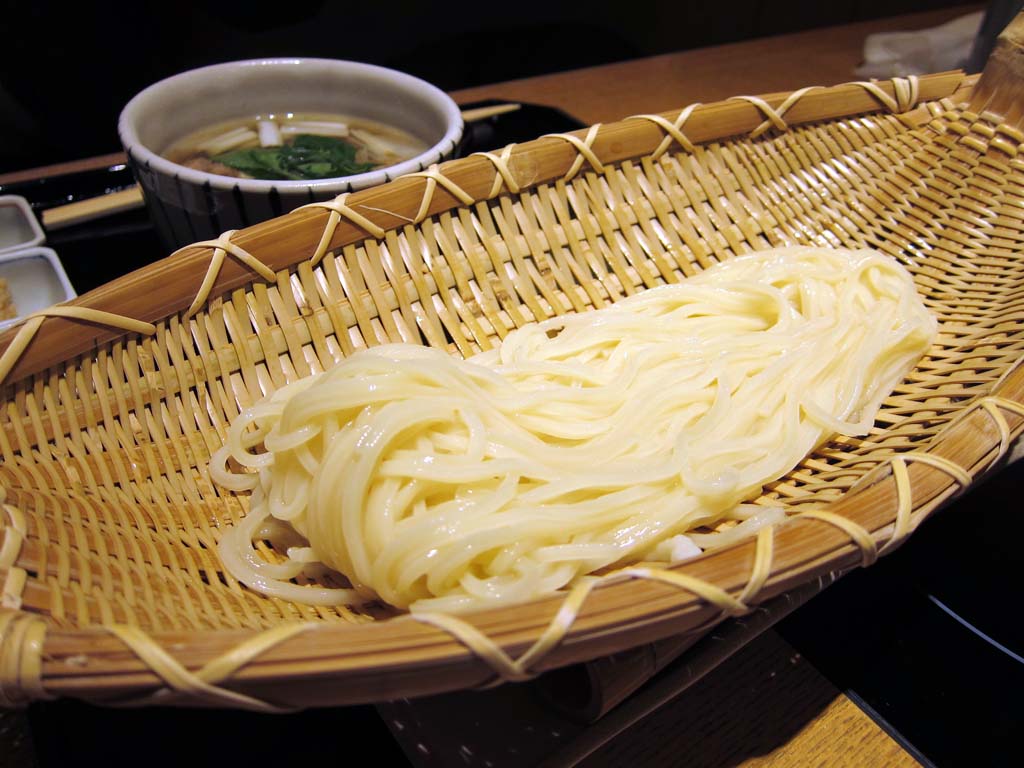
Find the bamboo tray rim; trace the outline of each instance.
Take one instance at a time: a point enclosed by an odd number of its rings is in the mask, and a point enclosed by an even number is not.
[[[8,357],[23,325],[0,331],[0,384],[20,379],[59,364],[129,331],[146,332],[152,324],[186,310],[186,318],[210,297],[219,296],[307,260],[318,261],[317,255],[418,222],[457,207],[578,174],[583,169],[594,170],[592,160],[612,164],[679,146],[696,146],[714,140],[843,117],[884,112],[906,112],[914,105],[953,96],[971,89],[979,79],[957,70],[907,79],[856,82],[827,87],[811,86],[794,91],[732,98],[652,115],[639,115],[562,134],[553,134],[496,151],[448,161],[425,172],[408,174],[383,185],[338,196],[333,203],[316,203],[252,226],[182,248],[163,259],[62,304],[66,315],[53,314],[30,318],[40,322],[28,349]],[[82,333],[81,318],[67,313],[86,309],[109,314],[108,323],[95,323],[90,334]],[[622,137],[637,134],[644,150],[627,149]],[[914,82],[913,102],[907,94],[905,82]],[[211,251],[215,260],[224,260],[211,270]]]
[[[304,624],[306,630],[286,644],[274,645],[232,676],[234,682],[245,683],[274,680],[285,670],[289,679],[300,680],[362,669],[359,658],[368,653],[374,660],[374,674],[478,660],[472,651],[450,637],[403,614],[382,624]],[[650,642],[676,633],[672,628],[695,613],[712,620],[718,611],[695,595],[656,583],[621,578],[598,586],[586,610],[581,612],[562,642],[529,672],[536,673],[596,656],[580,648],[602,638],[607,629],[601,622],[600,598],[621,597],[634,604],[651,603],[652,609],[636,615],[632,622],[616,624],[616,635],[629,634]],[[118,694],[149,689],[163,681],[148,665],[123,653],[124,642],[102,627],[76,630],[49,630],[52,658],[43,661],[42,670],[50,694],[74,695],[91,674],[103,673],[103,686],[88,685],[91,691],[105,687]],[[813,578],[864,564],[864,549],[843,530],[806,519],[792,519],[779,526],[776,536],[776,567],[753,603],[773,598]],[[985,438],[995,421],[986,403],[1004,411],[1007,442],[1024,433],[1024,365],[1018,364],[992,394],[946,428],[947,435],[973,438],[967,448],[943,458],[968,468],[971,479],[998,465],[1005,452]],[[892,523],[884,520],[900,502],[900,494],[887,463],[829,509],[863,527],[876,544],[890,539]],[[525,652],[561,605],[564,597],[557,594],[528,603],[535,616],[528,625],[506,627],[506,609],[499,608],[471,613],[473,623],[513,658]],[[263,630],[201,630],[189,632],[152,632],[152,642],[168,649],[188,643],[190,666],[207,665]],[[933,465],[914,463],[909,467],[910,483],[924,517],[965,489],[950,473]],[[686,571],[700,580],[722,560],[752,559],[757,540],[749,540],[665,570]],[[118,659],[109,665],[91,666],[90,674],[68,673],[68,661],[88,652]],[[477,664],[468,687],[489,682],[495,673],[485,665]],[[381,644],[380,627],[398,628]],[[297,672],[289,665],[313,660],[317,663]],[[741,590],[742,581],[721,586],[731,593]],[[933,445],[944,448],[949,443],[936,439]],[[910,459],[914,454],[902,454],[895,458]]]
[[[211,704],[247,705],[218,684],[230,680],[234,689],[260,691],[260,682],[336,678],[368,686],[367,678],[441,667],[449,671],[453,689],[489,681],[496,672],[455,636],[407,616],[366,624],[283,624],[271,630],[158,631],[139,637],[128,628],[52,629],[38,614],[5,612],[0,619],[0,702],[21,703],[26,692],[38,698],[87,692],[113,704],[162,685]],[[825,519],[793,519],[778,527],[768,559],[771,572],[746,601],[760,602],[827,571],[841,570],[878,555],[878,545],[895,537],[901,508],[910,503],[916,522],[965,488],[975,476],[997,464],[1011,440],[1024,430],[1024,369],[1018,363],[992,390],[933,439],[928,452],[903,453],[882,464],[828,510],[853,522],[853,532]],[[519,673],[528,675],[639,642],[652,640],[716,620],[729,603],[700,598],[692,589],[623,577],[600,585],[545,655]],[[69,306],[104,311],[139,289],[140,280],[181,272],[193,279],[204,272],[211,253],[234,246],[272,270],[286,269],[318,246],[331,249],[367,238],[366,228],[331,210],[305,210],[252,227],[211,245],[185,248],[172,257],[82,297]],[[415,179],[407,177],[347,198],[346,207],[399,199],[409,208],[418,206],[425,218],[465,203],[439,179],[448,179],[479,203],[511,185],[493,156],[453,161]],[[667,138],[682,144],[649,116],[641,125],[634,119],[519,145],[513,152],[546,165],[572,168],[587,148],[601,164],[622,162],[600,154],[624,132],[641,130],[655,149]],[[512,662],[531,647],[563,603],[563,595],[530,602],[530,621],[514,621],[506,607],[468,614],[473,624]],[[855,100],[853,115],[882,111],[877,94],[856,84],[764,96],[760,99],[785,125],[849,116],[835,113],[831,99],[866,95],[870,108]],[[98,346],[116,336],[118,331],[82,333],[76,317],[49,318],[37,327],[29,352],[6,366],[9,378],[20,380],[68,358],[66,339],[79,335]],[[703,116],[728,133],[704,137],[696,120],[684,138],[696,145],[774,123],[761,106],[748,98],[692,109],[686,117]],[[725,583],[713,576],[723,562],[744,562],[755,575],[764,562],[755,539],[665,570],[680,571],[733,595],[755,580],[735,573]],[[921,100],[930,101],[964,93],[978,82],[957,72],[920,78]],[[206,295],[219,295],[253,281],[245,265],[225,260],[219,273],[210,278]],[[180,290],[171,304],[157,303],[136,322],[159,320],[189,307],[189,294]],[[644,606],[631,620],[609,625],[606,618],[622,605]],[[267,247],[281,238],[299,238],[305,249]],[[899,83],[874,83],[897,104]],[[473,186],[463,179],[480,174],[482,168],[494,171]],[[0,335],[0,344],[12,348],[18,333]],[[187,666],[168,652],[188,648]],[[664,121],[677,120],[682,112],[662,113]],[[277,260],[263,256],[263,250],[283,253]],[[174,701],[150,696],[140,703]],[[724,113],[744,128],[720,120]],[[431,196],[417,194],[431,186]]]

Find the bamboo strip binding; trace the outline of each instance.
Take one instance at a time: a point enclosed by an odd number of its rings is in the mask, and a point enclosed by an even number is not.
[[[567,640],[585,636],[587,599],[619,587],[625,579],[666,584],[716,609],[690,631],[702,631],[725,615],[739,613],[780,587],[772,565],[786,559],[784,539],[804,522],[837,531],[865,563],[896,548],[948,493],[963,490],[971,479],[1004,455],[1024,422],[1024,407],[1009,397],[993,395],[977,400],[951,428],[977,412],[993,424],[999,439],[981,463],[960,464],[927,450],[891,455],[880,466],[889,468],[888,474],[870,473],[862,477],[860,486],[893,486],[896,502],[891,526],[871,530],[829,509],[803,511],[778,530],[764,531],[753,545],[752,565],[744,581],[729,590],[709,580],[674,570],[658,570],[637,566],[582,584],[563,599],[562,605],[522,652],[510,653],[505,642],[482,631],[476,620],[429,617],[410,618],[404,624],[429,624],[437,636],[452,635],[456,643],[468,646],[488,664],[483,685],[505,679],[525,679],[562,660]],[[104,699],[120,705],[158,704],[186,700],[280,712],[294,706],[286,694],[281,701],[271,701],[236,690],[252,671],[308,637],[327,643],[333,628],[313,623],[284,623],[264,632],[250,633],[241,645],[225,647],[208,659],[197,659],[186,666],[164,649],[165,638],[119,622],[109,622],[105,632],[155,674],[159,682],[143,692]],[[67,690],[59,685],[48,687],[43,645],[60,634],[31,612],[7,610],[0,621],[0,703],[13,705]],[[473,188],[445,167],[428,170],[411,181],[423,193],[406,207],[410,221],[436,216],[438,206],[469,205],[479,193],[486,199],[521,192],[532,185],[520,183],[515,162],[529,153],[510,146],[498,152],[477,155],[491,173]],[[273,263],[246,233],[227,233],[206,245],[207,271],[195,293],[180,304],[185,317],[205,317],[204,305],[222,294],[223,273],[233,267],[228,255],[266,281],[280,280]],[[370,207],[354,194],[314,206],[324,211],[325,226],[307,235],[311,247],[301,255],[312,269],[329,257],[346,225],[379,240],[390,237],[394,227],[383,226],[373,217],[405,213]],[[27,597],[19,563],[29,529],[20,508],[7,504],[7,527],[0,553],[0,568],[5,569],[4,605],[13,609]],[[692,139],[683,131],[700,111],[693,105],[672,116],[638,116],[630,122],[654,125],[659,137],[651,143],[651,155],[664,156],[673,145],[690,154],[703,151],[699,133]],[[596,126],[583,134],[551,139],[575,152],[560,175],[571,179],[585,172],[611,172],[617,160],[604,157],[600,150],[603,130]],[[990,145],[1015,159],[1021,136],[989,116],[973,115],[996,126],[983,140],[972,131],[987,129],[983,123],[969,129],[952,120],[944,129],[954,132],[956,144],[980,153]],[[823,94],[806,88],[795,97],[742,101],[759,114],[750,131],[772,128],[798,110],[802,99]],[[890,110],[913,107],[917,83],[909,80],[903,84],[858,84],[858,88]],[[917,463],[946,479],[918,500],[907,463]],[[929,103],[926,116],[938,119],[953,106]],[[157,333],[152,324],[131,329],[134,333]],[[16,361],[7,364],[6,373],[17,370]],[[40,316],[33,332],[45,326]],[[79,317],[95,323],[100,316]],[[140,322],[120,317],[118,323]],[[75,666],[71,655],[64,663]]]
[[[314,202],[284,217],[280,221],[294,220],[297,228],[308,221],[300,214],[326,208],[330,213],[312,249],[315,264],[329,249],[409,223],[416,223],[459,204],[467,205],[476,198],[460,185],[460,180],[445,174],[451,162],[425,171],[404,176],[395,181],[404,183],[420,177],[425,179],[414,213],[374,207],[375,190],[352,194],[353,205],[348,204],[349,193],[337,197],[332,205]],[[735,97],[729,101],[750,105],[765,119],[747,131],[753,139],[772,127],[782,131],[789,129],[785,115],[798,112],[802,102],[818,97],[849,97],[850,90],[864,92],[866,101],[851,99],[854,106],[839,110],[839,114],[855,114],[879,103],[892,112],[909,110],[926,90],[932,97],[949,95],[963,78],[940,75],[926,80],[924,89],[916,76],[883,83],[855,82],[829,88],[807,87],[778,99],[778,107],[773,107],[768,98],[751,96]],[[251,281],[251,272],[240,272],[223,263],[225,234],[216,241],[202,242],[180,249],[170,258],[198,257],[197,249],[213,248],[217,268],[209,270],[190,304],[185,304],[183,295],[176,310],[188,307],[187,318],[209,297]],[[575,133],[550,135],[542,138],[557,141],[575,150],[562,180],[571,180],[586,165],[601,174],[605,163],[623,158],[617,154],[603,160],[597,148],[602,128],[600,124],[588,128],[582,137]],[[622,122],[640,119],[665,132],[655,150],[661,154],[669,147],[663,143],[670,139],[678,141],[681,148],[692,152],[693,140],[681,134],[682,124],[707,112],[731,107],[727,102],[720,105],[690,105],[673,116],[635,116]],[[234,240],[232,254],[247,253],[247,258],[239,260],[266,280],[273,270],[295,265],[295,259],[282,258],[279,248],[273,258],[261,256],[246,242]],[[497,195],[503,185],[511,191],[508,180],[513,178],[509,163],[513,153],[527,154],[526,144],[507,149],[509,156],[480,153],[474,155],[491,162],[494,172],[487,200]],[[0,368],[0,384],[13,372],[20,375],[37,371],[61,359],[49,350],[38,350],[37,358],[25,365],[19,360]],[[71,302],[100,311],[109,301],[99,290]],[[442,201],[436,198],[438,183],[448,193]],[[12,346],[8,333],[0,333],[0,344],[7,340],[7,349]],[[271,227],[270,223],[249,228],[252,233]],[[140,322],[151,322],[158,317],[138,315]],[[354,230],[341,231],[342,220],[354,226]],[[305,245],[293,254],[302,259]],[[528,178],[528,185],[548,179]],[[99,336],[96,341],[106,341],[113,336]],[[375,220],[379,217],[390,221],[386,224]],[[266,274],[254,264],[266,266]],[[514,182],[517,190],[523,186],[518,180]],[[708,136],[698,136],[696,141],[707,140]],[[132,297],[121,295],[122,303]],[[809,119],[805,114],[797,122]],[[221,273],[234,273],[225,278]]]
[[[45,317],[70,317],[147,335],[155,330],[151,323],[86,308],[57,307],[27,316],[21,329],[32,328],[11,340],[0,359],[0,385],[5,381],[38,332]],[[231,254],[269,284],[277,278],[274,270],[230,238],[236,233],[231,229],[215,240],[198,242],[178,250],[172,256],[197,248],[211,248],[212,254],[210,264],[194,297],[185,312],[185,319],[191,318],[209,301],[225,261],[226,254]],[[333,201],[311,203],[298,210],[323,208],[331,212],[309,262],[313,266],[317,265],[328,251],[340,222],[344,218],[377,239],[383,238],[386,230],[346,203],[351,193],[341,193]],[[433,209],[435,193],[439,185],[462,205],[472,205],[474,198],[440,170],[436,163],[426,171],[407,174],[403,179],[424,178],[425,183],[417,212],[408,221],[415,224],[422,222]],[[544,137],[562,140],[576,149],[577,155],[563,177],[564,182],[573,179],[586,164],[593,172],[604,173],[604,164],[592,149],[602,124],[595,124],[588,129],[583,139],[573,134],[549,134]],[[819,86],[809,86],[793,92],[776,109],[759,96],[738,96],[732,98],[753,104],[766,118],[750,134],[750,138],[756,138],[772,127],[785,132],[789,127],[784,115],[808,92],[823,89]],[[904,112],[916,106],[919,90],[919,79],[913,75],[906,79],[896,77],[892,82],[896,97],[890,97],[877,83],[857,82],[848,84],[863,88],[892,112]],[[653,123],[665,132],[665,137],[651,156],[661,156],[674,140],[682,150],[692,152],[695,146],[682,132],[682,126],[700,104],[693,104],[681,109],[672,122],[659,115],[638,115],[626,120],[642,119]],[[474,153],[494,164],[495,173],[489,199],[498,195],[503,185],[513,194],[521,190],[508,165],[514,145],[509,145],[500,154]]]
[[[544,633],[523,655],[514,660],[489,638],[469,623],[457,617],[443,614],[416,614],[413,618],[447,631],[491,666],[496,680],[482,687],[489,687],[500,682],[521,682],[532,678],[531,667],[565,637],[591,591],[602,583],[625,577],[660,581],[689,592],[722,611],[710,625],[730,616],[740,616],[749,612],[770,572],[775,526],[768,526],[758,531],[756,555],[747,585],[737,598],[713,584],[667,568],[629,567],[577,584],[563,600],[562,606]],[[958,484],[961,493],[973,482],[970,473],[947,459],[926,453],[913,452],[892,457],[889,462],[899,499],[896,525],[882,547],[878,547],[871,532],[850,519],[825,510],[816,510],[800,513],[793,519],[813,519],[833,525],[843,531],[861,552],[861,564],[866,567],[898,548],[931,511],[915,516],[910,482],[906,470],[907,461],[919,461],[945,472]],[[1024,417],[1024,406],[997,396],[980,400],[976,406],[993,418],[1001,434],[1009,435],[1009,428],[999,409],[1005,409]],[[1005,455],[1007,443],[1001,443],[1000,449],[991,463],[996,464]],[[708,629],[706,624],[693,631]]]
[[[721,610],[719,617],[693,630],[700,631],[726,617],[748,614],[771,570],[775,525],[759,530],[755,559],[747,585],[737,597],[708,582],[665,568],[631,566],[577,584],[563,599],[560,609],[536,642],[516,660],[510,657],[500,646],[467,621],[449,614],[421,613],[411,617],[448,633],[484,661],[494,671],[494,679],[479,687],[487,688],[502,682],[522,682],[536,676],[530,669],[564,639],[591,592],[602,584],[625,578],[655,580],[692,593]],[[284,624],[257,635],[192,674],[136,626],[112,625],[106,628],[160,675],[166,686],[139,699],[116,702],[121,706],[161,705],[180,698],[266,713],[281,713],[295,710],[216,686],[235,671],[296,634],[314,629],[315,624]],[[865,567],[898,548],[932,510],[916,516],[906,466],[908,461],[918,461],[945,472],[963,493],[973,481],[969,472],[949,460],[931,454],[913,452],[892,457],[889,462],[898,497],[897,522],[880,549],[872,533],[849,519],[822,509],[800,513],[796,519],[815,519],[841,529],[861,552],[861,564]],[[6,691],[28,689],[38,694],[32,698],[46,697],[39,672],[44,624],[40,621],[17,624],[17,614],[6,612],[0,616],[0,639],[9,625],[30,628],[19,633],[19,641],[0,642],[0,649],[8,652],[0,658],[0,706],[15,706],[19,701],[6,695]],[[998,397],[985,397],[973,407],[988,414],[1001,435],[1000,447],[989,466],[997,464],[1007,452],[1013,433],[1000,410],[1008,410],[1024,419],[1024,405]]]

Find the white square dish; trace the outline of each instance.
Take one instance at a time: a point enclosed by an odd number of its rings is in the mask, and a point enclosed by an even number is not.
[[[14,195],[0,196],[0,254],[7,253],[14,250],[41,245],[44,241],[46,236],[26,200],[22,197]]]
[[[18,321],[21,317],[73,298],[77,295],[57,255],[52,249],[43,247],[32,247],[0,254],[0,278],[7,281],[13,301],[18,313],[16,318],[0,321],[0,328],[4,328]]]

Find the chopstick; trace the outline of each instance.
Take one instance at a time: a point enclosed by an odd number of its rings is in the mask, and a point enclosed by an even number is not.
[[[41,219],[43,226],[50,231],[56,230],[92,220],[142,207],[144,203],[141,190],[137,185],[119,191],[78,201],[68,204],[54,207],[42,212]],[[519,110],[522,105],[518,103],[505,103],[461,111],[465,123],[475,122]]]
[[[40,218],[46,230],[56,230],[117,213],[143,207],[142,189],[136,184],[123,190],[54,207],[43,211]]]
[[[519,110],[522,105],[518,103],[508,103],[463,110],[461,112],[464,122],[469,123],[512,112]]]

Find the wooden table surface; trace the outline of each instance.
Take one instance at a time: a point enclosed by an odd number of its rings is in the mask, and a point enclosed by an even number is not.
[[[604,745],[581,763],[589,768],[624,765],[793,766],[916,765],[916,761],[870,718],[771,630],[677,698]],[[698,101],[713,101],[734,95],[784,91],[811,84],[828,85],[855,79],[853,69],[860,63],[864,37],[875,32],[926,28],[979,8],[974,4],[653,57],[455,91],[452,95],[460,105],[491,98],[556,106],[588,123],[610,121],[633,114],[664,111]],[[115,154],[0,176],[0,184],[118,163],[124,156]],[[13,765],[30,767],[30,748],[10,742],[19,736],[19,715],[5,716],[12,728],[0,728],[0,754],[19,759]]]
[[[747,768],[794,768],[798,766],[816,766],[860,768],[867,766],[917,766],[917,762],[845,695],[840,692],[776,633],[769,630],[682,694],[611,741],[579,764],[584,768],[612,768],[616,766],[719,768],[726,765]]]
[[[489,98],[526,101],[559,107],[588,124],[616,120],[635,114],[673,110],[694,102],[709,102],[737,95],[790,91],[808,85],[832,85],[857,79],[853,70],[861,63],[864,38],[872,33],[927,28],[982,8],[978,5],[965,5],[951,8],[870,21],[669,54],[461,90],[450,94],[461,104]]]

